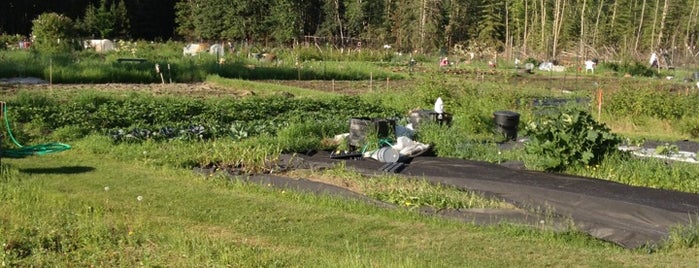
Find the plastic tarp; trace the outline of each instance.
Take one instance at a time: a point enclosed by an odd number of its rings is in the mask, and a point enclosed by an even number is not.
[[[453,186],[461,189],[475,191],[507,201],[525,211],[543,211],[560,219],[571,219],[576,228],[600,239],[612,242],[627,248],[636,248],[646,245],[659,244],[667,238],[672,227],[689,224],[698,220],[699,210],[699,195],[672,191],[631,186],[597,179],[515,169],[491,163],[448,158],[422,156],[412,159],[400,173],[408,178],[423,179],[433,183],[439,183]],[[327,152],[319,152],[313,155],[305,157],[307,162],[328,163],[343,161],[347,167],[352,167],[365,174],[376,174],[384,163],[372,160],[340,160],[330,159]]]

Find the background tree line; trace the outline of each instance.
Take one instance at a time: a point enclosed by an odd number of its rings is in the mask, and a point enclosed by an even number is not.
[[[104,38],[113,38],[120,37],[151,40],[166,40],[174,38],[174,6],[177,0],[106,0],[106,11],[110,11],[113,4],[116,8],[121,4],[119,17],[115,19],[129,22],[128,30],[110,33]],[[63,15],[76,24],[85,20],[85,16],[90,7],[99,12],[102,5],[103,0],[63,0],[57,1],[35,0],[2,0],[0,4],[0,33],[13,34],[18,34],[27,36],[31,33],[33,20],[43,13],[55,13]],[[103,36],[98,31],[83,33],[88,37],[99,38]]]
[[[179,0],[175,6],[177,33],[186,38],[194,40],[229,40],[272,41],[287,43],[307,41],[307,36],[321,37],[340,46],[356,46],[359,39],[366,45],[378,46],[389,44],[402,51],[426,52],[461,47],[465,50],[503,52],[510,56],[556,58],[566,53],[584,57],[599,57],[604,55],[625,56],[639,56],[654,51],[693,57],[697,54],[697,16],[699,10],[696,0],[457,0]]]
[[[674,56],[693,59],[697,54],[697,17],[699,13],[698,0],[356,0],[169,0],[157,1],[135,0],[106,0],[22,1],[10,0],[0,4],[0,32],[28,34],[32,19],[41,13],[51,11],[63,14],[82,26],[83,35],[108,38],[161,39],[184,39],[192,41],[241,41],[286,44],[315,41],[346,47],[367,46],[377,47],[388,44],[401,51],[432,52],[459,49],[476,52],[485,55],[499,53],[511,57],[557,58],[567,55],[582,57],[638,57],[653,51],[666,51]],[[112,15],[112,24],[105,26],[98,21]]]

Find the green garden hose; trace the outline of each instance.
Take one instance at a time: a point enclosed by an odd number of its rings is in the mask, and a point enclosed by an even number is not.
[[[9,121],[7,114],[7,105],[3,104],[3,111],[2,111],[6,126],[8,135],[16,146],[20,147],[16,149],[2,149],[0,153],[2,157],[17,158],[22,158],[33,155],[46,155],[44,154],[59,152],[71,149],[72,148],[70,145],[62,143],[49,143],[30,146],[24,146],[17,142],[17,141],[12,134]]]

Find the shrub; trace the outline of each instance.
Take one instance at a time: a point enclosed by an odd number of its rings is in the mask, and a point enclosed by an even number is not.
[[[525,129],[531,140],[525,146],[525,150],[528,155],[526,165],[531,168],[550,171],[560,171],[572,166],[576,167],[594,165],[600,163],[607,154],[614,151],[621,142],[621,138],[610,132],[610,129],[603,124],[596,122],[587,112],[571,109],[567,109],[557,113],[549,113],[536,122],[529,122]]]
[[[628,116],[637,118],[645,116],[667,120],[677,120],[683,118],[695,116],[695,107],[699,106],[699,101],[695,98],[688,97],[683,94],[674,94],[670,91],[658,90],[656,84],[649,84],[646,86],[624,86],[618,90],[608,91],[605,96],[604,105],[604,110],[608,113],[615,116]]]
[[[0,35],[0,49],[7,49],[11,47],[17,47],[19,42],[23,39],[24,39],[24,37],[20,35],[11,35],[3,33],[1,34]]]
[[[680,130],[682,134],[683,133],[688,134],[690,137],[694,139],[699,138],[699,118],[698,118],[685,117],[674,123],[676,128]]]
[[[34,38],[34,43],[33,48],[40,52],[51,53],[56,53],[72,51],[77,46],[72,41],[75,32],[75,28],[71,19],[65,16],[55,13],[42,13],[33,21],[32,34]]]
[[[637,62],[639,61],[628,62],[618,63],[604,63],[604,67],[608,68],[618,73],[622,74],[629,74],[633,76],[639,76],[652,77],[657,75],[657,71],[656,71],[649,67],[644,64]]]

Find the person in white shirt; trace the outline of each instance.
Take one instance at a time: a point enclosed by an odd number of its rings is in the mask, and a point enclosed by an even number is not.
[[[650,67],[655,68],[659,67],[658,66],[658,62],[657,55],[654,51],[651,55],[649,62],[650,63]]]

